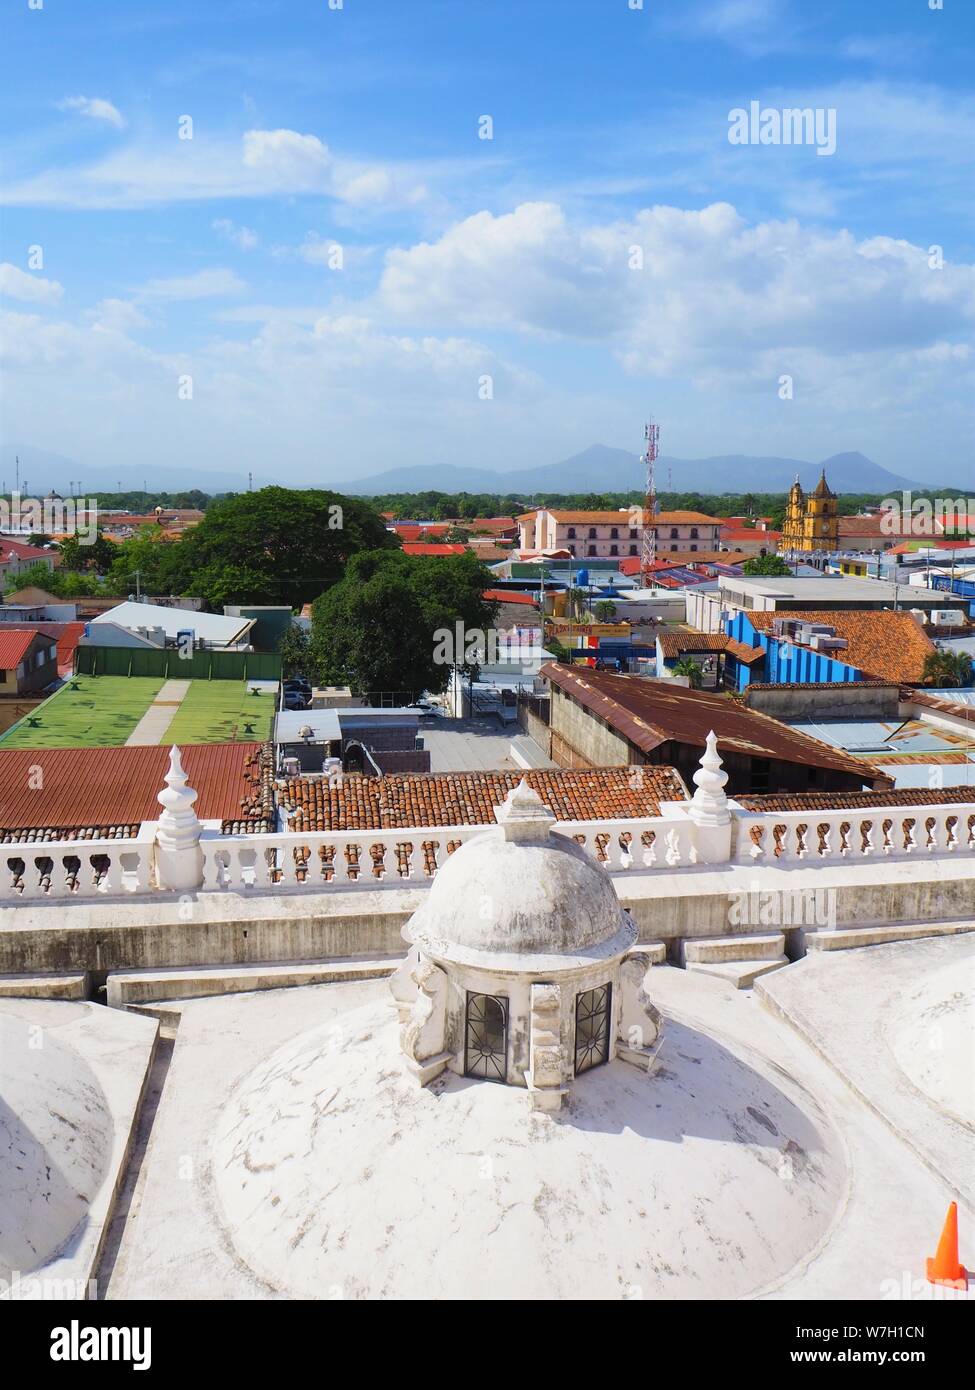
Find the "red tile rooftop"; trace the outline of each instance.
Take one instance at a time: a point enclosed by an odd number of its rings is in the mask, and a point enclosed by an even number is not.
[[[524,777],[559,821],[656,817],[661,801],[687,801],[688,792],[677,772],[668,767],[619,768],[529,771],[523,774],[497,771],[444,774],[389,775],[373,779],[347,774],[337,787],[320,778],[291,778],[278,786],[279,804],[290,812],[289,827],[297,831],[402,829],[495,823],[494,810]]]
[[[0,671],[10,671],[15,670],[26,654],[35,638],[40,635],[37,628],[5,630],[0,626]]]

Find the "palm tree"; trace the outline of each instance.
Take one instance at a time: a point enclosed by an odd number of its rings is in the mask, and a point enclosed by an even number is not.
[[[922,680],[924,684],[942,688],[949,688],[971,686],[973,679],[973,660],[967,653],[941,648],[926,657],[922,673]]]
[[[690,658],[684,657],[675,663],[672,669],[674,675],[688,678],[690,688],[695,689],[700,688],[703,676],[703,671],[699,664]]]

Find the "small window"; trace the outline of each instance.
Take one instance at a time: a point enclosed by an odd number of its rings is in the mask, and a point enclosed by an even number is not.
[[[690,528],[690,538],[697,539],[699,535],[698,529],[695,527]]]
[[[619,532],[617,527],[612,527],[610,530],[610,538],[614,540],[618,539]]]
[[[692,552],[696,552],[698,548],[696,544],[691,544],[690,547],[690,551]]]
[[[629,535],[631,540],[637,538],[638,534],[637,528],[630,528]]]
[[[487,1080],[506,1082],[507,998],[467,993],[465,1043],[465,1075],[477,1076]]]
[[[597,549],[595,545],[589,545],[587,548],[587,555],[593,557],[597,555]]]
[[[567,547],[571,556],[575,557],[576,553],[576,549],[574,545],[570,545]]]
[[[567,530],[567,537],[570,539],[576,539],[576,531],[574,527],[569,527]]]
[[[638,553],[638,547],[634,544],[629,545],[629,556],[636,556]]]
[[[611,1011],[611,987],[608,983],[599,988],[579,994],[576,1000],[575,1071],[576,1075],[608,1061]]]
[[[610,546],[610,556],[618,556],[618,546],[614,544]]]
[[[676,527],[672,527],[670,531],[670,535],[671,539],[678,539],[678,530]]]
[[[595,527],[590,527],[588,534],[590,539],[596,539],[597,535],[597,531]]]

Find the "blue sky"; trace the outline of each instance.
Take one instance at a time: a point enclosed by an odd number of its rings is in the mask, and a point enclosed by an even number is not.
[[[975,7],[966,0],[861,0],[643,0],[458,0],[284,0],[44,2],[36,11],[25,0],[4,7],[3,182],[4,438],[139,477],[168,465],[327,484],[414,462],[506,467],[552,462],[595,441],[639,450],[646,413],[661,420],[663,453],[686,457],[735,452],[816,458],[851,448],[913,475],[975,481],[971,460],[975,302]],[[836,153],[821,156],[814,145],[730,144],[729,111],[759,105],[835,110]],[[478,139],[481,117],[492,118],[493,139]]]

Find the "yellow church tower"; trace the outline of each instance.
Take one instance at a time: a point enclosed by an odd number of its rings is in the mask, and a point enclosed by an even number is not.
[[[838,534],[838,506],[836,496],[827,485],[824,471],[815,490],[806,498],[797,476],[789,495],[783,529],[782,550],[809,553],[818,550],[835,550],[839,549]]]

